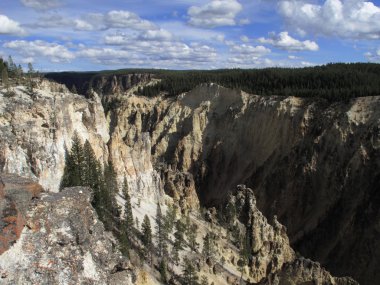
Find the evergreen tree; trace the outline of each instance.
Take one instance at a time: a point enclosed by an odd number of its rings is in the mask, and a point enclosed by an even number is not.
[[[187,231],[187,235],[189,244],[189,246],[194,253],[197,249],[198,249],[199,245],[196,241],[197,234],[198,228],[196,224],[192,224],[190,227],[190,230]]]
[[[12,58],[12,56],[9,56],[8,59],[8,66],[9,76],[11,77],[15,77],[17,72],[17,67]]]
[[[2,71],[2,82],[3,84],[6,88],[7,92],[9,92],[9,78],[7,68],[3,68]]]
[[[145,215],[143,220],[142,227],[142,242],[144,247],[145,255],[146,257],[150,256],[150,259],[152,259],[152,253],[153,247],[152,236],[152,232],[150,220],[148,216],[146,215]],[[150,261],[152,265],[152,260]]]
[[[167,263],[166,258],[162,258],[159,265],[159,271],[161,276],[161,280],[164,284],[168,284],[169,279],[168,272],[168,267]]]
[[[64,172],[61,183],[60,188],[70,187],[77,186],[84,186],[84,172],[83,174],[84,166],[84,153],[82,144],[76,131],[74,133],[72,140],[72,146],[70,152],[66,151]]]
[[[203,239],[203,242],[202,255],[204,259],[204,260],[211,259],[214,257],[215,251],[214,241],[211,233],[207,233]]]
[[[167,232],[165,220],[163,216],[161,208],[159,203],[157,203],[156,220],[156,233],[157,239],[158,255],[161,256],[167,254]]]
[[[124,178],[123,188],[123,192],[125,201],[124,208],[124,221],[126,229],[129,233],[132,233],[134,224],[133,212],[132,211],[131,200],[128,189],[128,183],[126,178]]]
[[[183,278],[183,284],[186,285],[194,285],[198,284],[198,277],[197,275],[195,265],[194,267],[193,262],[186,257],[184,259],[182,278]]]
[[[18,85],[21,81],[23,74],[23,70],[21,66],[22,65],[18,65],[17,69],[16,70],[16,81]]]
[[[172,205],[169,205],[168,210],[166,216],[166,221],[167,229],[168,233],[171,233],[173,230],[173,226],[174,228],[176,218],[177,210],[176,206],[174,204],[170,204]]]
[[[72,93],[74,94],[78,94],[78,92],[76,87],[73,83],[71,90]]]
[[[180,220],[178,220],[175,225],[176,225],[176,230],[174,234],[175,239],[174,243],[174,247],[176,247],[178,251],[183,250],[183,246],[185,242],[184,236],[186,228],[185,229],[185,224]]]
[[[33,67],[32,63],[28,63],[28,92],[31,94],[35,93],[34,92],[34,84],[33,80],[35,72]]]
[[[102,187],[101,196],[105,227],[109,230],[113,230],[117,227],[119,214],[119,208],[116,201],[116,195],[118,192],[118,186],[116,177],[116,173],[113,166],[112,162],[109,162],[109,164],[105,166],[104,173],[104,186]]]
[[[93,191],[93,195],[92,204],[98,213],[101,216],[101,206],[102,208],[101,199],[101,194],[103,187],[103,175],[100,164],[96,157],[91,145],[87,139],[83,148],[83,181],[82,185],[90,187]]]

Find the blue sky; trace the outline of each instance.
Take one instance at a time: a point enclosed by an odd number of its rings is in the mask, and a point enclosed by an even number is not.
[[[322,64],[332,62],[380,62],[380,1],[344,0],[183,0],[176,1],[140,0],[88,0],[1,0],[0,5],[0,56],[6,58],[11,55],[16,63],[26,64],[31,61],[36,68],[42,71],[82,70],[96,70],[126,68],[207,69],[224,68],[259,68],[271,66],[287,66],[296,67]]]

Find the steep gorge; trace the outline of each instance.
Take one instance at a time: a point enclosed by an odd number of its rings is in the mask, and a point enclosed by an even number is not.
[[[218,206],[235,185],[243,182],[253,188],[257,196],[258,206],[267,217],[278,216],[280,222],[286,225],[291,242],[303,255],[319,261],[335,274],[341,276],[349,274],[365,285],[380,280],[377,269],[380,256],[378,236],[379,230],[380,205],[378,183],[380,176],[379,141],[380,97],[360,98],[333,104],[317,99],[303,99],[291,97],[259,97],[213,85],[203,85],[186,94],[182,94],[176,99],[158,97],[150,99],[132,96],[122,101],[117,110],[117,117],[133,122],[124,126],[134,132],[150,133],[152,146],[152,157],[155,162],[165,161],[173,168],[192,174],[201,203],[206,206]]]
[[[320,262],[336,275],[351,275],[362,284],[380,282],[378,269],[380,258],[380,246],[377,238],[380,232],[380,195],[377,188],[380,175],[379,147],[380,97],[357,98],[347,102],[331,104],[319,99],[303,99],[291,97],[262,97],[224,88],[215,84],[203,85],[177,98],[156,97],[152,98],[141,97],[128,93],[108,95],[114,88],[104,81],[107,87],[101,95],[108,96],[107,100],[118,99],[105,114],[98,95],[94,92],[89,100],[66,91],[41,93],[35,101],[27,97],[20,88],[15,98],[1,98],[2,115],[0,119],[2,131],[0,162],[1,170],[35,178],[45,187],[51,190],[58,189],[57,179],[63,171],[65,148],[69,148],[74,130],[78,131],[82,140],[89,139],[95,149],[97,157],[104,161],[112,159],[121,181],[126,175],[132,192],[143,197],[156,196],[164,189],[168,192],[179,192],[177,199],[187,207],[199,206],[195,190],[202,205],[218,207],[238,184],[244,183],[254,190],[258,208],[270,219],[274,214],[287,227],[290,242],[304,255]],[[51,147],[54,141],[49,134],[50,114],[54,110],[53,94],[56,94],[56,119],[58,127],[55,142],[58,152],[51,157]],[[40,88],[51,89],[51,85]]]

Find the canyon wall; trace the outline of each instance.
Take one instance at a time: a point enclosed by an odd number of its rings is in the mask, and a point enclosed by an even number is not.
[[[95,150],[97,157],[104,161],[111,159],[116,168],[120,182],[126,176],[133,194],[155,198],[165,190],[189,208],[199,206],[199,201],[206,206],[218,206],[226,200],[228,192],[243,182],[252,188],[257,199],[257,207],[269,218],[277,215],[279,221],[287,227],[291,244],[305,256],[318,261],[334,274],[352,276],[363,284],[380,283],[379,267],[380,254],[378,237],[380,232],[380,195],[378,189],[380,174],[380,110],[380,97],[357,98],[350,101],[331,104],[323,100],[273,96],[263,97],[247,94],[239,90],[230,90],[214,84],[205,84],[175,98],[161,96],[153,98],[140,97],[127,92],[116,96],[117,102],[105,113],[96,92],[87,99],[66,91],[57,94],[42,86],[38,96],[32,101],[21,87],[17,89],[17,96],[13,98],[0,97],[0,128],[1,132],[0,159],[1,170],[35,178],[47,189],[56,190],[63,170],[65,147],[70,148],[72,133],[77,130],[82,140],[89,139]],[[58,152],[51,151],[54,140],[49,136],[50,116],[54,107],[55,93],[57,121],[56,140]],[[108,95],[111,103],[113,95]]]
[[[149,99],[131,95],[122,100],[117,109],[117,117],[129,122],[124,128],[133,129],[133,133],[149,133],[152,149],[152,159],[155,165],[163,161],[174,170],[192,174],[200,201],[207,206],[217,206],[224,201],[229,191],[242,182],[253,188],[257,197],[257,204],[267,217],[277,215],[280,222],[286,225],[292,245],[304,255],[319,261],[335,274],[352,276],[366,285],[380,278],[377,268],[380,260],[379,243],[376,238],[379,234],[380,198],[378,188],[380,169],[379,149],[380,143],[379,123],[380,97],[357,98],[347,102],[331,103],[316,98],[306,99],[291,97],[263,97],[250,95],[240,91],[227,89],[214,84],[207,84],[174,98],[157,97]]]

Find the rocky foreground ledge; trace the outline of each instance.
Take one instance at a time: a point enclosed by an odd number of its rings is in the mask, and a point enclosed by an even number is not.
[[[0,266],[0,284],[133,284],[135,277],[130,265],[125,261],[116,248],[112,236],[104,230],[104,226],[99,220],[91,204],[91,194],[90,189],[83,187],[65,188],[61,193],[45,193],[40,185],[32,181],[17,176],[0,174]]]

